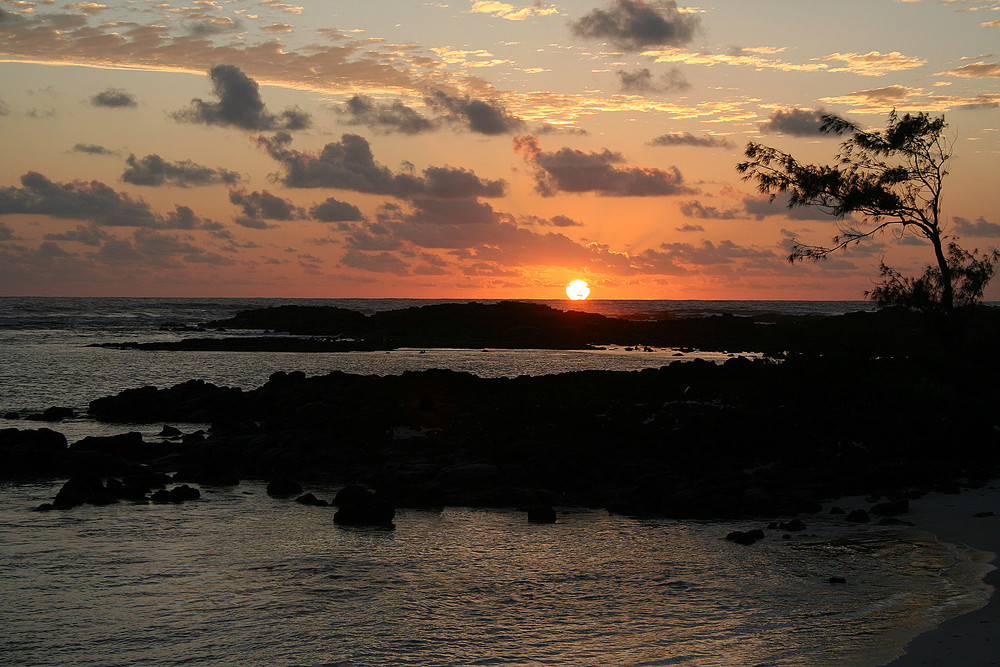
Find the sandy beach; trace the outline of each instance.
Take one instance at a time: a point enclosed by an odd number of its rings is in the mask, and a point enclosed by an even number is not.
[[[993,593],[988,604],[974,611],[951,619],[917,637],[906,646],[904,655],[889,663],[893,667],[942,666],[976,667],[1000,664],[1000,601],[996,590],[1000,582],[1000,570],[995,569],[986,575],[986,582],[993,586]],[[932,493],[911,503],[911,511],[905,518],[913,522],[917,528],[931,532],[945,540],[962,543],[975,549],[992,553],[992,565],[997,566],[996,556],[1000,553],[1000,483],[996,480],[991,484],[980,489],[966,490],[958,495]],[[993,512],[989,517],[975,515]]]

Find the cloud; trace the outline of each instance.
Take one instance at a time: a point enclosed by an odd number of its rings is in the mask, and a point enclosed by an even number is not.
[[[635,52],[651,47],[684,45],[692,41],[699,27],[699,19],[695,14],[681,12],[673,0],[612,0],[606,9],[595,9],[570,24],[573,33],[580,37],[606,41],[622,51]]]
[[[819,208],[811,206],[797,206],[792,208],[788,207],[789,197],[787,193],[777,194],[773,199],[768,197],[762,198],[747,197],[743,201],[747,216],[753,217],[757,220],[762,220],[767,217],[775,215],[782,215],[794,220],[808,220],[828,222],[834,221],[835,217],[824,212]]]
[[[242,180],[239,173],[223,169],[215,169],[200,165],[188,160],[170,162],[155,154],[151,154],[141,158],[131,155],[126,160],[127,167],[121,177],[122,181],[135,185],[156,186],[172,185],[182,187],[222,184],[232,185]]]
[[[375,253],[366,253],[350,248],[340,260],[340,265],[378,273],[389,273],[401,276],[410,275],[408,266],[401,258],[387,252]]]
[[[72,152],[99,155],[114,155],[115,153],[103,146],[94,144],[88,144],[78,143],[72,148]]]
[[[435,129],[435,124],[398,100],[394,101],[390,104],[377,103],[371,98],[359,95],[355,95],[347,101],[342,109],[337,109],[337,113],[341,116],[342,122],[349,125],[364,125],[375,131],[387,133],[398,132],[411,135],[417,134]]]
[[[1000,78],[1000,62],[991,63],[981,62],[961,66],[955,69],[939,73],[942,75],[948,75],[969,78]]]
[[[509,114],[499,101],[472,99],[467,96],[453,96],[441,90],[434,90],[425,100],[429,106],[442,112],[446,120],[459,124],[473,132],[486,135],[508,134],[523,130],[525,124],[521,119]]]
[[[106,232],[99,227],[78,225],[76,229],[60,233],[49,233],[44,235],[43,239],[51,241],[76,242],[95,247],[112,237]]]
[[[330,197],[323,202],[312,207],[309,210],[310,215],[316,220],[323,222],[343,222],[362,221],[364,217],[360,210],[354,205]]]
[[[263,229],[271,227],[264,221],[285,221],[306,218],[305,210],[296,206],[289,200],[276,196],[265,190],[258,192],[249,192],[243,188],[231,190],[229,194],[230,202],[242,208],[242,214],[236,218],[235,223],[248,228]]]
[[[164,216],[154,213],[149,204],[141,199],[133,199],[126,193],[116,191],[100,181],[61,183],[55,183],[40,173],[30,171],[21,176],[22,187],[0,187],[0,215],[16,213],[46,215],[66,219],[84,220],[106,226],[126,226],[156,229],[183,229],[206,228],[209,223],[199,218],[187,207],[177,206],[174,211]]]
[[[880,76],[891,71],[898,71],[920,67],[926,64],[926,60],[914,57],[906,56],[898,52],[883,54],[877,51],[872,51],[866,54],[848,53],[834,53],[826,57],[826,60],[839,60],[846,63],[845,67],[830,68],[829,72],[849,72],[863,76]]]
[[[90,104],[95,107],[112,108],[133,108],[138,106],[136,100],[133,95],[122,90],[110,88],[95,95],[90,98]]]
[[[701,225],[685,224],[679,227],[675,227],[675,230],[681,232],[685,233],[690,232],[704,232],[705,228]]]
[[[551,7],[543,7],[537,2],[531,6],[516,7],[507,3],[490,0],[480,0],[473,3],[469,13],[480,13],[489,14],[495,18],[516,21],[525,20],[529,18],[559,14],[558,9]]]
[[[559,192],[581,193],[590,192],[605,196],[659,196],[681,194],[694,194],[694,190],[684,185],[681,173],[676,167],[666,170],[650,167],[618,166],[626,161],[620,153],[605,149],[598,153],[587,153],[566,147],[554,152],[545,152],[541,150],[538,137],[529,135],[514,138],[514,151],[537,168],[535,172],[536,190],[544,196],[553,196]]]
[[[285,173],[281,180],[287,187],[301,188],[324,187],[405,198],[422,196],[444,198],[502,197],[507,189],[504,180],[483,180],[468,170],[446,167],[432,167],[424,170],[423,177],[408,173],[395,173],[376,162],[366,139],[355,134],[343,134],[340,142],[330,142],[318,153],[299,151],[289,148],[290,135],[279,134],[271,138],[259,137],[257,143],[285,168]]]
[[[820,110],[793,108],[775,110],[766,122],[759,125],[760,130],[765,133],[777,133],[801,137],[820,136],[825,134],[820,130],[825,112]]]
[[[685,217],[707,219],[732,219],[745,218],[746,214],[742,210],[732,208],[726,209],[722,209],[712,206],[706,206],[695,200],[680,203],[680,211]]]
[[[875,112],[880,113],[884,110],[893,108],[908,102],[913,98],[921,94],[922,90],[899,85],[895,85],[880,88],[857,91],[843,96],[826,98],[822,98],[823,101],[836,104],[844,104],[856,107],[865,107],[862,109],[855,109],[861,112]]]
[[[680,146],[733,148],[734,143],[725,137],[708,135],[704,135],[699,137],[687,132],[671,132],[655,138],[647,143],[651,146]]]
[[[983,217],[979,217],[974,223],[965,218],[956,216],[954,219],[955,227],[955,231],[963,235],[968,236],[984,238],[1000,238],[1000,224],[988,222]]]
[[[212,68],[209,73],[218,102],[207,102],[197,98],[193,99],[189,108],[174,113],[173,117],[180,121],[212,125],[236,127],[247,130],[262,131],[285,130],[289,131],[304,129],[310,126],[311,120],[309,115],[296,107],[290,107],[277,116],[268,112],[260,95],[257,83],[234,65],[222,64]]]
[[[92,255],[98,261],[109,264],[131,264],[150,265],[169,268],[181,268],[186,263],[225,265],[234,265],[234,261],[196,246],[185,240],[173,235],[159,233],[149,230],[136,230],[131,240],[109,239]]]
[[[648,68],[642,68],[632,72],[624,70],[615,72],[620,81],[622,92],[637,94],[673,92],[689,89],[691,85],[686,79],[678,68],[673,68],[666,72],[661,73],[658,79],[654,80],[653,76]]]

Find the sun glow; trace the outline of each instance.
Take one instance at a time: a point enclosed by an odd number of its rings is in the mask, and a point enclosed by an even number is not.
[[[566,293],[569,299],[574,300],[586,300],[592,291],[585,281],[577,279],[570,282],[566,288]]]

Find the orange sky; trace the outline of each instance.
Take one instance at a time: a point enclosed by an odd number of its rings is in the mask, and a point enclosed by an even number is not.
[[[811,162],[832,160],[838,141],[817,133],[818,111],[834,112],[867,127],[881,127],[889,110],[945,113],[954,150],[944,207],[949,229],[967,248],[992,249],[1000,236],[1000,59],[1000,1],[875,0],[832,3],[728,0],[711,5],[678,5],[670,0],[574,0],[513,4],[483,1],[334,3],[230,0],[101,2],[0,1],[0,295],[561,298],[570,279],[584,278],[593,289],[591,298],[680,299],[859,299],[876,277],[879,258],[909,273],[930,262],[929,250],[916,239],[885,235],[813,266],[785,262],[792,240],[828,243],[839,223],[815,212],[763,201],[734,169],[748,140],[773,145]],[[992,285],[986,298],[1000,300],[1000,286]]]

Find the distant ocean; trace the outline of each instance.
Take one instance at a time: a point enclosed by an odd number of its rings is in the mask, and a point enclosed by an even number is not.
[[[393,533],[335,528],[331,511],[270,499],[259,482],[245,482],[235,489],[203,490],[203,500],[178,506],[124,504],[36,514],[30,509],[52,498],[63,480],[0,483],[0,654],[7,665],[179,665],[258,664],[293,665],[475,664],[878,665],[894,657],[914,634],[975,604],[986,594],[968,554],[925,533],[898,527],[848,526],[828,518],[813,518],[805,537],[766,540],[749,549],[723,540],[727,532],[757,524],[633,519],[566,507],[555,525],[531,526],[515,510],[400,511]],[[494,377],[588,369],[636,370],[698,355],[670,350],[405,350],[341,353],[149,352],[91,347],[93,343],[164,340],[206,335],[181,329],[251,308],[286,304],[333,305],[367,313],[447,301],[402,299],[182,299],[1,297],[0,310],[0,413],[30,414],[52,406],[73,407],[81,416],[54,424],[2,418],[0,428],[55,428],[70,439],[137,430],[151,440],[163,425],[99,425],[84,415],[89,400],[146,384],[163,387],[193,378],[252,390],[277,370],[322,374],[333,370],[384,375],[439,366]],[[836,314],[872,308],[867,302],[751,301],[618,301],[538,302],[629,319],[726,313]],[[830,576],[846,577],[848,585],[831,585]],[[309,489],[328,498],[336,489]]]

